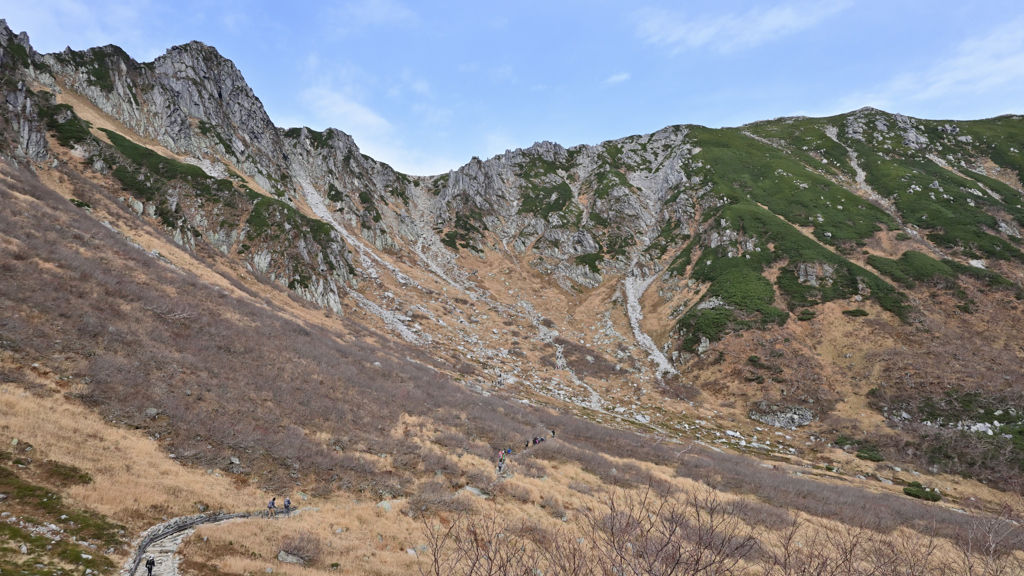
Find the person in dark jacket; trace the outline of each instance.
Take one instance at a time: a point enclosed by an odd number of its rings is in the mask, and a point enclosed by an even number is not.
[[[289,514],[291,510],[291,503],[290,498],[286,497],[283,504],[284,506],[284,511],[286,515],[290,515]]]
[[[145,566],[146,567],[148,576],[152,576],[152,573],[155,566],[155,560],[153,555],[149,555],[146,561]]]

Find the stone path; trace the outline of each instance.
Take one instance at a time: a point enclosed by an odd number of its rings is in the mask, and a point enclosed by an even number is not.
[[[233,514],[203,514],[176,518],[149,528],[140,535],[137,541],[135,554],[127,561],[118,574],[120,576],[142,576],[146,575],[145,560],[151,553],[156,561],[153,576],[179,576],[178,566],[181,559],[176,553],[183,541],[196,531],[197,526],[204,524],[217,524],[237,520],[255,518],[266,519],[255,513],[235,513]],[[304,509],[295,509],[291,515],[299,513]]]
[[[196,528],[193,528],[168,537],[153,544],[148,548],[146,554],[153,554],[156,564],[153,573],[154,576],[178,576],[178,565],[182,559],[177,555],[177,551],[182,542],[194,532]],[[136,574],[146,574],[143,560],[143,564],[137,569]]]

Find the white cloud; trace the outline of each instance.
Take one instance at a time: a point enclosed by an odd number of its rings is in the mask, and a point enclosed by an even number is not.
[[[451,118],[453,114],[452,110],[444,107],[437,107],[425,104],[417,104],[412,107],[413,112],[420,116],[425,124],[430,125],[441,126],[446,125]]]
[[[491,132],[485,135],[485,159],[520,147],[520,145],[511,137],[506,134],[499,132]]]
[[[430,86],[428,82],[424,80],[419,80],[412,83],[411,87],[413,91],[419,94],[424,95],[429,95],[431,92]]]
[[[994,88],[1015,85],[1019,87],[1024,79],[1024,17],[1003,25],[982,38],[969,40],[961,45],[954,57],[931,69],[925,76],[925,88],[918,93],[917,98],[932,98],[955,92],[984,93]]]
[[[80,0],[38,0],[33,2],[6,2],[2,16],[6,18],[10,27],[16,32],[24,30],[29,33],[33,47],[42,52],[62,51],[66,45],[78,50],[114,43],[119,45],[137,58],[145,58],[155,53],[160,54],[166,46],[157,48],[160,41],[143,33],[143,15],[153,12],[150,3],[145,0],[137,2],[113,2],[101,9]]]
[[[694,48],[709,47],[722,52],[730,52],[753,47],[812,27],[849,6],[849,0],[827,0],[819,2],[789,3],[766,9],[756,8],[741,14],[734,13],[723,16],[688,18],[684,13],[659,9],[644,9],[635,14],[638,21],[637,32],[640,37],[649,43],[667,46],[675,53]]]
[[[346,94],[332,89],[319,87],[305,90],[301,96],[301,100],[316,118],[328,126],[332,126],[354,135],[363,134],[370,136],[379,136],[390,132],[392,128],[391,124],[384,118],[366,106],[356,101]]]
[[[447,173],[451,170],[465,164],[465,159],[459,160],[438,156],[409,149],[400,143],[393,146],[386,145],[382,146],[370,145],[365,147],[361,147],[366,154],[374,158],[388,163],[397,170],[408,175],[419,176],[435,175]]]
[[[907,107],[916,102],[932,102],[959,97],[982,96],[991,104],[995,103],[994,95],[1004,93],[1010,96],[1009,101],[1019,110],[1019,95],[1024,88],[1024,18],[1019,18],[995,28],[988,33],[963,42],[949,55],[924,71],[900,74],[876,90],[851,95],[843,99],[842,105],[853,107],[868,105],[880,108]]]
[[[328,87],[314,87],[302,91],[300,98],[305,110],[301,117],[283,116],[277,118],[277,123],[284,127],[312,124],[312,128],[321,130],[331,126],[351,135],[362,152],[374,158],[387,163],[399,171],[414,175],[429,175],[443,173],[462,164],[456,160],[409,148],[396,133],[396,127],[384,117],[352,96],[353,89],[347,88],[341,90]],[[427,123],[444,124],[450,114],[448,110],[423,107],[413,110],[424,118]]]
[[[626,72],[623,72],[614,74],[603,81],[604,84],[617,84],[625,81],[630,79],[630,74]]]
[[[347,3],[336,14],[343,20],[342,25],[348,27],[352,25],[358,26],[373,26],[403,24],[414,24],[417,20],[416,13],[401,3],[394,0],[361,0]]]
[[[515,83],[517,79],[514,73],[514,69],[510,64],[505,66],[497,67],[489,70],[488,74],[492,81],[496,83],[503,83],[507,82],[511,83]]]

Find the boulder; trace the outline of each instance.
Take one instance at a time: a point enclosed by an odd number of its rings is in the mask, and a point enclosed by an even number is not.
[[[478,488],[467,486],[458,491],[457,494],[461,494],[465,493],[477,497],[486,499],[490,496]]]
[[[304,560],[299,557],[289,553],[281,549],[277,557],[278,561],[289,563],[299,564],[303,564]]]

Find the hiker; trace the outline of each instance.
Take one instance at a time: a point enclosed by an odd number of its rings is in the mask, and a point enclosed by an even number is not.
[[[552,429],[551,432],[552,438],[555,438],[555,429]]]
[[[290,512],[291,507],[291,503],[290,498],[286,497],[283,504],[284,504],[284,511],[287,516]]]
[[[152,576],[152,573],[155,566],[155,561],[154,556],[151,554],[149,554],[145,564],[147,571],[148,576]]]
[[[268,509],[268,517],[276,516],[276,497],[273,497],[267,505]]]

